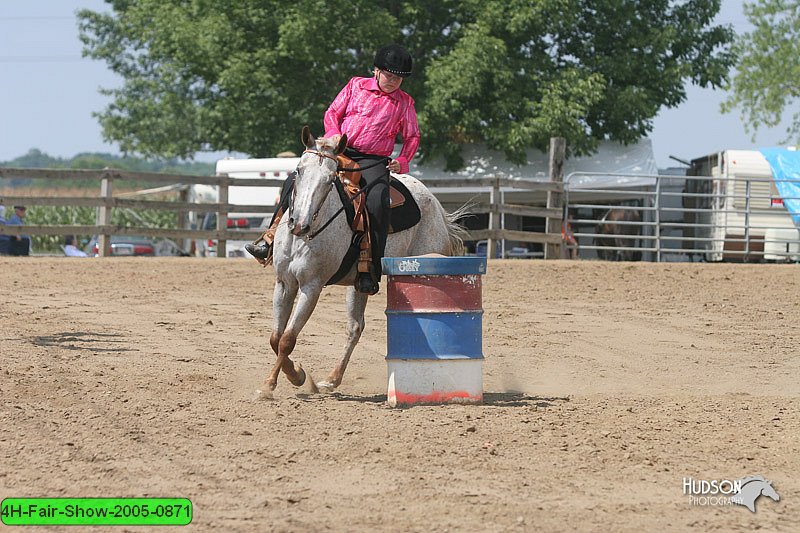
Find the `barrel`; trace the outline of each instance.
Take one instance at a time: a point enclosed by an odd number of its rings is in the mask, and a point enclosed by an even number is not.
[[[388,383],[387,400],[391,407],[425,404],[463,403],[481,403],[483,398],[482,366],[483,362],[482,341],[482,276],[486,271],[486,259],[482,257],[448,257],[436,255],[384,258],[382,265],[387,278],[387,356]]]

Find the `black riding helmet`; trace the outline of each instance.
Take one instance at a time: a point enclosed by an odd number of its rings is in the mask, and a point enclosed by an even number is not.
[[[402,46],[395,44],[390,44],[380,48],[375,55],[374,66],[380,69],[405,78],[411,75],[412,71],[412,57]]]

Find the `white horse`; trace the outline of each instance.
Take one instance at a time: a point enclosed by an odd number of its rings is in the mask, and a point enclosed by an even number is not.
[[[269,342],[278,359],[264,383],[264,391],[258,391],[260,397],[271,398],[282,368],[291,383],[297,386],[305,384],[306,374],[301,365],[290,360],[298,336],[312,314],[324,286],[338,270],[353,235],[344,212],[340,211],[342,202],[334,187],[337,176],[337,156],[344,151],[347,139],[344,134],[338,144],[327,138],[314,139],[307,126],[302,129],[301,139],[306,149],[299,162],[291,208],[284,216],[276,232],[273,251],[273,261],[277,279],[273,299],[274,328]],[[449,214],[423,184],[411,176],[397,176],[414,196],[421,213],[421,221],[411,228],[388,236],[385,255],[389,257],[419,255],[434,253],[450,256],[463,254],[463,239],[468,233],[455,222],[464,212],[463,208]],[[325,380],[311,385],[312,391],[330,392],[340,385],[350,357],[364,329],[364,316],[368,295],[355,291],[356,266],[337,284],[349,286],[346,297],[347,316],[346,341],[343,357]]]

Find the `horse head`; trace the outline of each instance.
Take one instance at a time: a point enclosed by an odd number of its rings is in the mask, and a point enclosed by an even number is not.
[[[780,497],[772,486],[771,482],[767,480],[762,476],[749,476],[739,480],[741,487],[739,493],[731,498],[731,502],[737,504],[745,506],[752,512],[756,512],[756,500],[762,495],[769,497],[775,501],[779,501]]]
[[[288,228],[293,235],[300,236],[306,235],[311,230],[311,226],[324,203],[332,187],[337,175],[337,156],[344,151],[347,141],[346,135],[342,135],[338,142],[328,138],[316,138],[312,135],[308,126],[304,126],[301,133],[301,140],[306,148],[300,160],[295,181],[294,195],[290,206],[288,222]]]
[[[776,490],[773,487],[771,481],[766,480],[764,485],[762,485],[761,490],[761,494],[770,498],[775,501],[779,501],[780,497]]]

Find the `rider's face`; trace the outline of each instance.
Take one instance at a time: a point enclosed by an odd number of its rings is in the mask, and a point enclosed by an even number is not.
[[[374,72],[380,88],[385,92],[390,93],[398,89],[403,81],[403,78],[392,73],[376,68],[375,67]]]

